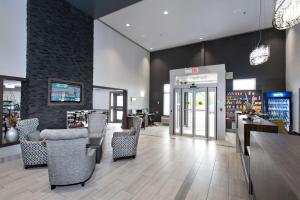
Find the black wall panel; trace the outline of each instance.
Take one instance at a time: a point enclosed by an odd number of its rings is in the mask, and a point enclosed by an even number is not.
[[[92,103],[93,67],[93,19],[85,15],[63,0],[28,0],[27,9],[27,80],[22,89],[22,118],[29,118],[37,117],[40,121],[40,129],[49,128],[66,128],[66,111],[70,110],[85,109],[92,109]],[[48,106],[48,78],[52,78],[84,83],[84,105],[80,106]]]
[[[258,40],[258,32],[254,32],[205,42],[179,47],[153,52],[150,55],[150,108],[151,112],[158,112],[160,117],[163,111],[163,84],[169,83],[169,70],[190,67],[219,64],[225,64],[227,72],[234,72],[234,79],[245,78],[257,78],[257,89],[260,89],[264,91],[285,91],[285,31],[280,31],[273,29],[267,29],[262,31],[262,43],[270,45],[271,55],[269,61],[256,67],[249,64],[249,54],[254,49],[256,41]],[[227,90],[232,90],[232,80],[226,80],[226,86]]]

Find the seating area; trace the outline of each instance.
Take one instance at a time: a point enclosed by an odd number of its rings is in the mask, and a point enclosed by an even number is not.
[[[0,0],[0,9],[0,120],[0,200],[202,200],[300,200],[300,180],[298,170],[300,163],[300,66],[300,0],[118,0]]]
[[[48,172],[51,189],[55,189],[58,186],[64,186],[78,184],[84,186],[86,181],[92,176],[96,163],[100,163],[103,149],[102,145],[105,138],[106,126],[106,115],[98,113],[92,113],[88,115],[88,129],[84,128],[70,129],[45,129],[40,132],[38,129],[39,122],[38,118],[22,120],[18,122],[17,126],[20,136],[19,136],[22,153],[22,159],[24,163],[24,168],[44,167],[48,167]],[[142,123],[142,119],[139,117],[133,117],[133,126],[129,131],[117,132],[114,133],[111,143],[113,150],[113,160],[135,158],[137,154],[137,147]]]

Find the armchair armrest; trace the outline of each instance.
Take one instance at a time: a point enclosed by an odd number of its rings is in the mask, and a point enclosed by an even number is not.
[[[46,147],[46,141],[45,140],[39,141],[32,141],[24,140],[20,140],[21,145],[30,146],[41,146]]]
[[[90,167],[93,167],[95,165],[96,159],[96,150],[91,148],[87,148],[86,150],[86,154],[85,161],[86,159],[85,163]]]
[[[91,148],[87,148],[87,152],[86,153],[87,157],[94,157],[96,153],[96,150]]]

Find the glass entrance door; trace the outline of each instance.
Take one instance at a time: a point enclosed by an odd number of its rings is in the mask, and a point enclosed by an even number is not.
[[[174,90],[174,133],[178,135],[197,136],[208,138],[216,138],[216,88],[202,88],[184,89],[180,89],[178,88]]]
[[[194,118],[195,122],[195,136],[198,136],[207,137],[207,89],[205,88],[201,88],[203,89],[198,89],[194,91],[195,100],[194,98],[195,104],[195,113]]]
[[[179,135],[180,133],[181,135],[181,128],[182,126],[181,127],[182,120],[181,122],[181,117],[182,111],[181,113],[182,105],[181,107],[182,102],[181,93],[181,89],[175,89],[174,98],[174,130],[175,134]]]
[[[217,98],[216,92],[216,88],[208,88],[208,135],[211,139],[212,138],[216,139],[216,96]]]
[[[193,90],[191,89],[183,89],[182,92],[182,108],[183,106],[182,113],[182,135],[193,135],[193,119],[194,113],[193,115],[194,105]]]

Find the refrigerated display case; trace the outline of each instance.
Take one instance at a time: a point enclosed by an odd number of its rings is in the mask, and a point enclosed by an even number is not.
[[[236,112],[240,112],[244,110],[246,105],[246,103],[250,103],[253,107],[257,114],[262,112],[262,91],[260,90],[244,90],[238,91],[234,90],[236,91],[227,91],[226,94],[226,128],[229,129],[236,129],[236,125],[237,121],[236,116]]]
[[[292,102],[291,103],[292,97],[292,92],[266,92],[264,96],[264,112],[268,114],[268,119],[271,121],[276,121],[283,120],[285,123],[285,127],[287,131],[291,131],[292,129]]]

